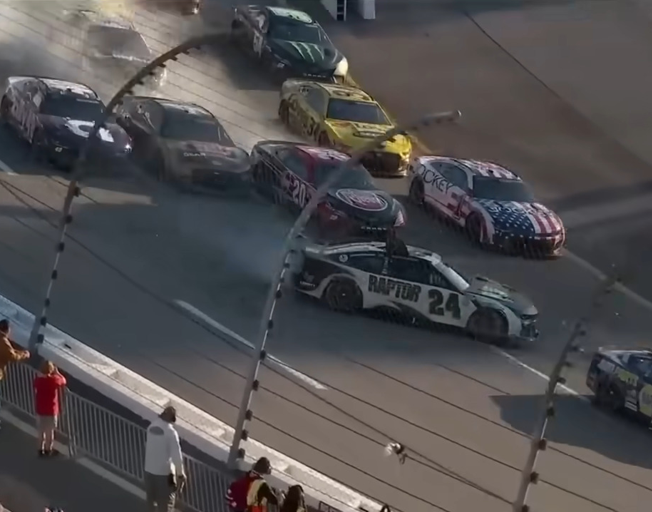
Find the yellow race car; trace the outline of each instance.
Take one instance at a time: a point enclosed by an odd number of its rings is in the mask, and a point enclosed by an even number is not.
[[[284,82],[281,91],[279,115],[283,123],[293,130],[317,142],[320,146],[331,147],[346,152],[351,152],[394,126],[380,105],[368,94],[356,88],[335,84],[291,79]],[[406,176],[412,149],[411,140],[405,135],[396,135],[377,150],[363,157],[362,163],[374,176]]]

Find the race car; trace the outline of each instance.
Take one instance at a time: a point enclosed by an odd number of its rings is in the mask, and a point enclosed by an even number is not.
[[[37,159],[46,159],[61,169],[69,169],[75,162],[95,122],[103,116],[105,107],[97,94],[86,85],[50,78],[23,76],[11,76],[6,81],[5,90],[0,103],[0,119],[16,130],[17,134],[30,144],[33,156]],[[93,161],[110,165],[117,158],[123,158],[131,152],[131,141],[126,132],[114,122],[107,122],[98,132],[100,143],[93,144],[89,156]]]
[[[632,412],[643,417],[649,422],[652,418],[652,350],[621,350],[601,348],[594,355],[587,373],[586,384],[594,394],[594,404],[614,412]]]
[[[161,181],[171,181],[187,187],[195,186],[229,190],[242,190],[248,188],[250,181],[250,166],[247,152],[237,147],[224,128],[211,112],[198,105],[165,99],[140,96],[127,96],[116,111],[117,121],[134,140],[134,157],[148,169],[156,174]]]
[[[76,22],[83,26],[85,32],[84,41],[84,66],[91,72],[104,71],[117,82],[121,85],[131,78],[145,65],[150,62],[157,56],[149,47],[141,35],[128,20],[116,17],[109,17],[90,11],[81,11]],[[165,83],[167,75],[166,68],[157,68],[152,76],[145,79],[144,86],[154,89]]]
[[[460,328],[479,340],[496,343],[528,342],[536,339],[539,335],[536,325],[538,311],[531,301],[511,288],[479,275],[469,282],[462,274],[442,261],[440,256],[424,249],[407,246],[407,256],[388,256],[385,244],[380,242],[338,243],[327,245],[309,245],[304,248],[295,275],[295,286],[299,292],[320,299],[332,310],[350,312],[375,309],[388,310],[416,320]]]
[[[278,7],[249,5],[236,7],[234,11],[234,18],[231,25],[231,36],[233,41],[251,53],[277,78],[306,77],[331,81],[343,81],[348,72],[348,61],[336,48],[320,25],[307,14],[301,11]]]
[[[466,230],[471,239],[483,246],[492,246],[510,253],[518,253],[533,257],[546,257],[560,255],[566,241],[566,232],[561,218],[547,207],[537,202],[529,188],[517,174],[495,163],[435,156],[415,157],[410,165],[411,177],[409,197],[413,203],[427,207]]]
[[[349,153],[395,126],[382,108],[370,95],[356,88],[341,85],[291,79],[283,83],[279,107],[279,116],[283,123],[296,132],[313,140],[323,147],[331,147]],[[411,140],[406,135],[396,135],[377,150],[371,152],[363,158],[362,163],[374,176],[406,176],[412,149]]]
[[[327,193],[316,209],[314,220],[322,237],[367,236],[381,236],[388,228],[401,227],[406,224],[406,215],[401,204],[389,194],[376,186],[371,176],[363,166],[358,165],[347,170],[331,184]],[[251,154],[253,181],[277,202],[298,210],[304,209],[318,188],[322,186],[342,164],[351,158],[342,152],[301,143],[264,141],[255,145]]]

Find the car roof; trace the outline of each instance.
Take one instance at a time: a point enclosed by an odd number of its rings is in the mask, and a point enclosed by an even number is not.
[[[349,160],[351,157],[347,154],[335,149],[327,148],[305,144],[296,144],[295,147],[304,154],[313,160],[328,161],[338,160],[343,162]]]
[[[274,17],[299,23],[306,24],[314,24],[316,23],[311,16],[304,12],[299,10],[287,8],[268,6],[267,9],[270,14]]]
[[[492,178],[496,179],[521,181],[521,178],[514,172],[498,164],[492,162],[470,159],[461,159],[449,157],[429,155],[418,158],[422,163],[441,162],[445,162],[452,163],[464,168],[475,176],[480,176],[486,178]]]
[[[149,99],[159,104],[165,111],[174,112],[185,112],[189,114],[214,118],[215,116],[205,108],[193,103],[180,102],[172,100],[152,97],[150,98],[140,97],[144,99]]]
[[[312,82],[324,90],[325,90],[329,97],[333,98],[373,103],[376,103],[374,99],[367,93],[357,88],[338,84],[325,83],[319,82]]]
[[[324,246],[308,246],[317,252],[325,255],[329,255],[345,253],[367,252],[384,253],[387,245],[383,242],[354,242],[352,243],[337,243]],[[427,261],[435,266],[442,262],[441,256],[425,249],[412,246],[407,246],[409,255],[416,258]]]
[[[97,93],[89,87],[84,84],[62,80],[60,79],[32,76],[17,76],[15,77],[9,77],[9,82],[25,79],[26,80],[35,80],[45,87],[48,93],[70,94],[82,97],[86,99],[91,99],[101,101]]]

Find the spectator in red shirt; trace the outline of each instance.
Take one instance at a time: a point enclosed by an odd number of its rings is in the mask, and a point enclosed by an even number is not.
[[[57,426],[60,409],[59,402],[59,390],[66,385],[66,381],[65,377],[61,375],[55,365],[51,362],[45,361],[42,366],[41,370],[42,374],[36,377],[34,381],[35,403],[40,438],[39,453],[40,457],[54,455],[57,453],[53,448],[55,434],[55,430]]]

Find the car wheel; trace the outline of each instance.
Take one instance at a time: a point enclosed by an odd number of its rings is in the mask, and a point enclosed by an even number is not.
[[[30,144],[30,157],[33,161],[37,162],[41,162],[43,159],[43,137],[41,131],[36,131],[33,135],[32,140]]]
[[[620,391],[615,385],[607,383],[601,383],[596,393],[595,402],[599,407],[613,413],[618,413],[624,408],[625,402],[624,397]]]
[[[289,105],[286,100],[282,100],[279,105],[279,109],[278,113],[280,119],[284,125],[289,126]]]
[[[508,327],[506,319],[500,312],[490,308],[481,308],[474,312],[469,319],[467,325],[467,330],[471,337],[479,341],[490,343],[502,343],[507,339],[508,331]]]
[[[317,140],[319,146],[324,147],[330,147],[330,140],[326,132],[321,132],[318,137]]]
[[[0,104],[0,119],[3,123],[7,123],[9,121],[10,109],[10,103],[7,97],[3,96],[1,101]]]
[[[483,222],[480,216],[476,214],[473,214],[468,217],[465,225],[466,229],[466,233],[473,242],[481,245],[484,244],[483,229]]]
[[[409,198],[411,202],[420,207],[424,206],[424,189],[423,182],[419,179],[414,178],[411,182],[409,192]]]
[[[323,299],[331,310],[343,312],[354,312],[362,308],[362,295],[357,285],[353,282],[347,279],[335,279],[329,283],[324,293]]]

